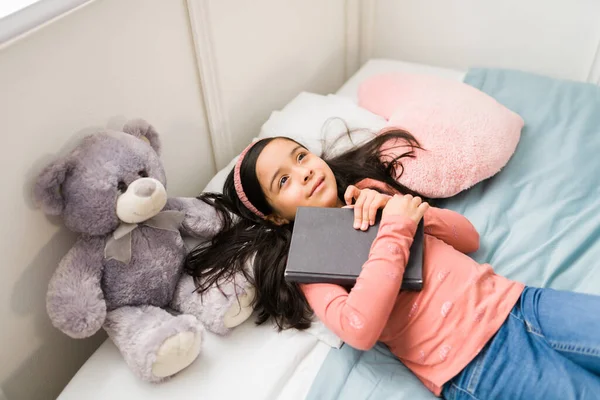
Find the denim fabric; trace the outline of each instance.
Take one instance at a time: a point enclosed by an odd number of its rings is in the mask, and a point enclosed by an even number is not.
[[[501,328],[476,357],[462,372],[445,385],[442,393],[445,399],[467,399],[471,400],[506,399],[548,400],[591,399],[600,399],[600,297],[578,293],[527,287]]]

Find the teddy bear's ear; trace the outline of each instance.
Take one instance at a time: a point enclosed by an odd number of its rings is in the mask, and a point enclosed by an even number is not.
[[[47,166],[39,175],[34,187],[34,199],[41,207],[46,214],[53,215],[59,215],[63,212],[65,204],[63,194],[62,196],[61,187],[64,182],[68,172],[71,167],[71,163],[64,159],[60,159]]]
[[[143,140],[146,140],[155,151],[156,153],[160,155],[160,148],[161,146],[158,132],[155,129],[155,128],[146,121],[142,119],[134,119],[126,123],[123,129],[124,132],[130,134]]]

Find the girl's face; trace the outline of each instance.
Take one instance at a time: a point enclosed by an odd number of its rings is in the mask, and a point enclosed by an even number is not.
[[[256,172],[258,180],[268,202],[274,211],[274,215],[268,216],[269,219],[278,224],[284,224],[293,220],[298,206],[320,207],[334,207],[343,205],[337,195],[336,181],[332,171],[323,160],[295,142],[284,139],[275,139],[265,146],[257,159],[256,166]]]

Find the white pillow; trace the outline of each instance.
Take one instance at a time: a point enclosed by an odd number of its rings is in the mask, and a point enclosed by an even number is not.
[[[334,153],[346,150],[356,144],[368,139],[384,127],[387,121],[383,118],[359,106],[347,98],[335,95],[325,96],[306,92],[302,92],[280,111],[274,111],[267,122],[262,126],[259,138],[279,136],[286,136],[296,140],[307,147],[313,153],[321,155],[328,144],[335,143]],[[353,131],[351,138],[346,134],[348,130]]]
[[[239,155],[236,155],[228,165],[219,171],[217,173],[209,182],[203,190],[203,192],[211,192],[222,193],[223,187],[229,173],[234,167]]]
[[[258,138],[281,136],[289,137],[306,146],[311,152],[320,155],[326,147],[335,141],[335,145],[330,148],[330,154],[338,154],[370,138],[385,126],[386,120],[358,106],[350,99],[334,95],[325,96],[306,92],[302,92],[280,111],[274,111],[268,120],[262,127]],[[342,341],[321,322],[315,318],[310,328],[306,331],[331,347],[338,348],[342,345]],[[239,156],[237,156],[214,176],[204,189],[205,192],[221,192],[227,176],[233,168]],[[350,136],[345,135],[348,129],[352,132]]]
[[[325,147],[335,143],[330,149],[332,154],[337,154],[350,148],[354,145],[369,139],[386,125],[385,119],[360,107],[350,99],[332,94],[326,96],[306,92],[302,92],[280,111],[274,111],[262,127],[258,138],[262,138],[278,136],[287,136],[306,146],[312,152],[321,156]],[[204,191],[221,192],[227,176],[234,166],[237,159],[237,155],[229,164],[215,175],[204,189]],[[351,136],[345,135],[347,129],[352,131]]]

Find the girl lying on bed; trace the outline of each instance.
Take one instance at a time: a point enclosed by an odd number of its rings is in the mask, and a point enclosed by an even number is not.
[[[344,154],[324,160],[289,138],[270,138],[254,142],[241,155],[225,184],[223,194],[203,194],[201,198],[224,212],[224,228],[211,243],[195,249],[187,259],[187,271],[198,279],[200,293],[217,281],[242,271],[257,288],[256,308],[260,324],[272,318],[280,328],[307,329],[314,314],[347,344],[358,349],[368,350],[381,340],[435,394],[450,399],[524,398],[529,399],[597,399],[600,389],[600,296],[528,287],[495,274],[490,265],[477,263],[465,254],[478,250],[479,234],[466,218],[453,211],[431,207],[414,193],[393,180],[394,171],[402,171],[402,157],[412,157],[417,141],[407,132],[394,129]],[[356,229],[364,230],[373,224],[377,209],[384,209],[380,227],[369,256],[355,285],[350,291],[333,284],[297,284],[286,282],[284,273],[296,208],[300,206],[341,207],[354,206]],[[420,292],[399,292],[409,250],[417,225],[422,217],[425,224],[424,289]],[[389,140],[400,141],[407,151],[389,162],[381,161],[379,150]],[[244,268],[255,255],[253,272],[247,273]]]

